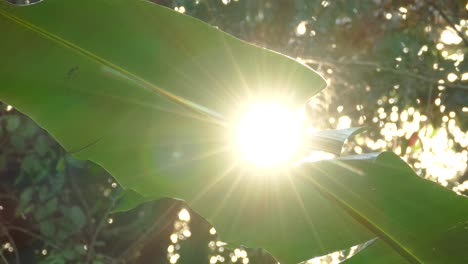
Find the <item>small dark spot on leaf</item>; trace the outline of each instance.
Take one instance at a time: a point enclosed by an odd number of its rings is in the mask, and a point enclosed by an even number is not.
[[[78,66],[73,66],[75,67],[70,68],[70,71],[69,69],[67,76],[68,74],[68,78],[70,78],[78,72],[79,68]]]

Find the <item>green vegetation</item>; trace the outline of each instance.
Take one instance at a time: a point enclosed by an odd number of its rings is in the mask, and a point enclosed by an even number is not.
[[[0,57],[9,63],[0,65],[0,99],[5,103],[1,118],[2,152],[0,158],[2,218],[2,261],[25,262],[43,261],[49,263],[83,262],[96,263],[131,262],[209,263],[228,262],[272,263],[270,253],[281,263],[296,263],[358,245],[349,252],[348,263],[467,263],[468,199],[422,177],[432,179],[460,193],[463,169],[454,162],[453,176],[444,178],[418,158],[427,156],[427,150],[441,150],[422,143],[445,132],[452,141],[447,147],[466,159],[466,112],[462,106],[467,96],[463,78],[466,67],[461,54],[466,50],[466,20],[452,21],[455,11],[448,16],[435,1],[428,4],[413,3],[405,7],[395,2],[379,3],[311,1],[281,2],[225,1],[171,2],[176,11],[191,13],[241,38],[295,57],[322,73],[331,84],[330,91],[319,93],[325,86],[325,80],[312,69],[286,56],[246,43],[193,18],[145,1],[129,0],[73,1],[48,0],[28,7],[19,7],[0,1],[0,29],[8,38],[0,43]],[[308,111],[306,125],[326,129],[307,133],[298,155],[334,155],[331,159],[317,160],[314,156],[293,166],[289,162],[269,169],[253,166],[236,156],[233,133],[236,129],[236,119],[245,102],[279,101],[289,106],[301,105]],[[453,27],[453,44],[440,48],[439,35],[447,27]],[[347,139],[364,131],[350,125],[374,127],[380,125],[380,132],[372,128],[342,148]],[[416,172],[392,152],[369,153],[386,148],[393,149],[415,168]],[[427,24],[419,25],[413,19],[424,17],[428,13]],[[48,132],[43,131],[15,110],[28,116]],[[465,6],[451,1],[453,10],[464,10]],[[370,14],[381,23],[371,23]]]

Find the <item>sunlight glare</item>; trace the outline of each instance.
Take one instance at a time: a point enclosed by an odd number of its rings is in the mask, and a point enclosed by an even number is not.
[[[441,42],[448,45],[457,45],[461,43],[462,42],[462,38],[458,36],[457,32],[455,31],[451,28],[448,27],[441,33],[440,38]]]
[[[241,157],[259,167],[271,167],[281,165],[290,160],[296,153],[301,143],[302,129],[302,118],[299,112],[295,111],[277,103],[263,103],[254,105],[243,114],[237,127],[237,142]]]

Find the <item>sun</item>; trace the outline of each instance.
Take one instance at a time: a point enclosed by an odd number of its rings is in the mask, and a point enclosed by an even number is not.
[[[242,159],[258,167],[264,168],[281,166],[289,162],[296,154],[302,142],[303,118],[299,111],[297,111],[277,102],[265,102],[261,103],[257,103],[246,109],[240,116],[236,129],[236,137],[238,153]]]

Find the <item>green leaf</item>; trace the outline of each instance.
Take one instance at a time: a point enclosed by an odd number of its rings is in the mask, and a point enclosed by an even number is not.
[[[55,177],[51,177],[49,181],[51,185],[53,192],[59,192],[62,188],[64,186],[65,180],[65,176],[63,172],[58,172]]]
[[[49,221],[48,222],[47,220],[40,223],[39,222],[39,227],[41,234],[43,234],[47,237],[52,237],[55,233],[55,228],[53,224]]]
[[[49,198],[51,194],[49,189],[48,186],[44,185],[43,185],[39,187],[38,194],[39,202],[44,202]]]
[[[13,115],[6,117],[6,130],[11,133],[12,132],[13,132],[18,128],[20,124],[20,120],[18,116],[14,115]]]
[[[394,154],[387,152],[376,156],[375,161],[370,160],[366,161],[359,156],[308,164],[304,169],[306,173],[304,177],[310,180],[318,190],[375,234],[401,257],[412,263],[462,263],[468,261],[468,254],[462,249],[468,241],[468,199],[444,188],[437,184],[420,178],[412,170],[409,166]],[[306,174],[308,170],[323,172],[312,176]]]
[[[288,96],[291,102],[304,101],[325,87],[324,79],[307,67],[279,54],[245,43],[202,22],[169,9],[144,1],[133,0],[67,1],[50,0],[28,7],[18,7],[2,2],[0,6],[0,24],[9,38],[0,44],[2,59],[12,63],[1,67],[4,94],[8,92],[8,101],[19,107],[22,112],[35,112],[30,117],[43,126],[64,145],[66,149],[84,158],[89,147],[101,141],[111,140],[117,134],[134,139],[133,133],[141,129],[146,117],[152,117],[144,122],[148,124],[172,121],[174,125],[187,121],[193,122],[196,117],[218,123],[230,115],[240,99],[258,96],[262,94],[274,94],[281,98]],[[91,30],[83,25],[93,20],[98,18],[101,23],[94,23]],[[10,50],[22,50],[22,56],[17,56]],[[157,137],[166,131],[154,131],[153,137]],[[211,122],[202,122],[206,128]],[[30,96],[23,96],[26,89]],[[33,64],[31,60],[43,62]],[[35,47],[31,48],[29,43],[34,43]],[[109,44],[119,42],[118,46]],[[150,126],[144,130],[152,131]],[[84,13],[77,10],[89,10]]]
[[[81,208],[77,206],[73,206],[67,210],[67,215],[75,226],[76,226],[77,229],[81,228],[86,222],[86,218]]]
[[[37,139],[35,143],[34,148],[38,153],[40,156],[44,156],[49,150],[49,147],[47,141],[47,137],[43,135],[40,135]]]
[[[47,213],[47,215],[50,215],[56,211],[58,207],[58,202],[56,197],[50,199],[46,204],[45,208],[44,208]]]
[[[324,130],[315,132],[310,136],[310,140],[307,145],[312,149],[320,150],[331,153],[337,155],[341,155],[342,147],[346,140],[366,130],[368,128],[361,128],[357,127],[355,128],[351,128],[335,130]]]
[[[0,2],[0,26],[9,40],[0,42],[0,55],[9,65],[0,65],[2,84],[0,98],[28,115],[47,130],[70,152],[83,159],[89,159],[103,166],[126,188],[134,189],[151,197],[179,197],[191,200],[233,163],[229,153],[223,152],[229,130],[223,121],[235,114],[239,104],[264,94],[268,97],[287,98],[291,104],[302,103],[325,87],[324,79],[307,67],[285,56],[248,44],[195,19],[144,1],[101,0],[97,1],[67,1],[50,0],[28,7],[17,7]],[[340,241],[336,248],[344,247],[347,240],[357,244],[362,236],[352,231],[349,239],[339,240],[332,237],[328,241]],[[317,242],[310,245],[320,253],[335,249],[316,245],[319,239],[308,238]],[[196,184],[189,194],[177,185]],[[10,51],[20,49],[22,45],[28,46],[19,57]],[[84,24],[94,20],[101,22],[88,27]],[[175,153],[182,153],[182,159],[177,159]],[[25,43],[36,43],[32,48]]]
[[[48,201],[42,206],[40,206],[35,210],[34,215],[36,221],[41,221],[52,214],[56,211],[58,207],[58,203],[57,198],[53,198]]]
[[[31,200],[34,193],[34,191],[33,187],[28,187],[21,192],[20,197],[20,205],[24,205],[28,204]]]
[[[23,137],[28,138],[34,136],[38,129],[37,125],[33,122],[31,120],[27,120],[27,122],[24,122],[24,126],[22,127],[21,131],[17,131],[21,133]]]
[[[65,159],[62,157],[61,156],[57,162],[56,166],[56,170],[57,172],[61,172],[65,171]]]
[[[70,165],[72,167],[76,168],[80,168],[80,169],[84,167],[86,163],[86,162],[82,161],[84,160],[79,160],[74,157],[70,155],[66,155],[65,157],[66,165]]]
[[[17,134],[17,132],[13,134],[11,136],[11,143],[14,148],[19,151],[23,151],[27,148],[26,147],[25,141],[23,136]]]
[[[39,160],[32,155],[28,155],[24,157],[21,162],[21,170],[26,173],[30,173],[32,174],[40,170],[41,165],[40,164]]]
[[[115,213],[124,212],[134,208],[146,202],[151,201],[156,199],[158,198],[145,197],[138,193],[133,190],[129,189],[130,190],[126,190],[120,195],[119,200],[116,207],[114,208],[112,212]]]
[[[77,254],[74,250],[70,249],[65,249],[61,252],[63,256],[66,260],[70,260],[69,261],[74,259],[75,258]]]

